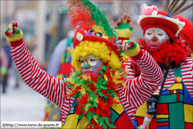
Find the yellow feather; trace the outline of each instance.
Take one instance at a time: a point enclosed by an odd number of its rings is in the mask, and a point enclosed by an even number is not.
[[[104,78],[107,82],[108,79],[106,75],[103,75]]]

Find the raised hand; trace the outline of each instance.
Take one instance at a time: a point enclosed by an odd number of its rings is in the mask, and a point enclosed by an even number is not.
[[[17,41],[21,39],[22,39],[23,35],[23,32],[20,30],[16,21],[12,21],[14,22],[10,23],[5,31],[5,35],[7,39],[7,41],[12,42]]]
[[[133,26],[131,21],[130,19],[130,15],[128,14],[123,14],[116,23],[115,30],[117,32],[118,36],[118,40],[129,40],[131,36],[133,30]]]
[[[119,44],[120,44],[119,47],[121,50],[122,51],[128,56],[132,57],[137,55],[139,53],[140,49],[139,45],[135,42],[131,40],[123,40],[125,41],[120,40],[116,42]]]

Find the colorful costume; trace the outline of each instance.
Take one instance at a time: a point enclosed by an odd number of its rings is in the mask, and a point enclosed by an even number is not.
[[[189,21],[185,20],[185,18],[179,16],[172,18],[170,14],[164,11],[159,11],[153,5],[141,10],[147,13],[142,13],[143,15],[139,17],[139,24],[143,30],[144,39],[140,39],[138,43],[143,46],[146,51],[150,52],[150,53],[161,68],[164,73],[166,79],[163,83],[163,88],[160,92],[160,87],[157,92],[155,92],[153,96],[137,110],[136,114],[135,123],[140,128],[144,129],[149,128],[165,129],[174,128],[174,129],[179,128],[181,129],[186,128],[193,128],[193,65],[193,60],[190,56],[190,47],[192,50],[192,26]],[[153,27],[157,29],[162,29],[166,32],[170,39],[158,46],[155,42],[155,36],[151,39],[154,44],[158,47],[154,51],[149,47],[145,36],[146,30]],[[177,6],[178,1],[173,1],[171,6],[167,6],[167,2],[165,6],[166,11],[168,9],[171,14],[176,15],[179,13],[179,9],[183,4],[184,1]],[[136,77],[139,73],[140,69],[135,66],[129,61],[127,65],[130,70],[129,77]],[[156,113],[155,115],[151,115],[154,110]],[[185,8],[181,10],[182,12]],[[147,105],[150,101],[151,103]]]
[[[131,47],[124,52],[119,50],[118,46],[114,43],[116,40],[116,35],[114,34],[112,29],[102,13],[92,3],[87,0],[82,1],[70,1],[70,10],[69,15],[73,28],[78,27],[74,39],[72,54],[72,65],[77,70],[72,72],[71,76],[67,79],[54,77],[41,69],[28,51],[23,41],[21,30],[16,31],[11,38],[6,30],[7,39],[11,44],[11,54],[20,74],[27,85],[41,94],[56,104],[61,108],[62,116],[62,121],[64,124],[64,128],[129,128],[128,124],[130,121],[128,115],[133,121],[133,111],[137,109],[140,105],[146,101],[158,87],[161,83],[163,79],[163,75],[160,68],[150,55],[146,51],[140,50],[138,45],[132,41],[127,41]],[[129,55],[133,60],[141,69],[141,73],[137,78],[131,79],[126,77],[127,73],[125,66],[122,62],[127,59]],[[99,62],[103,62],[104,64],[102,68],[97,74],[97,76],[93,76],[92,72],[89,77],[82,73],[83,66],[86,69],[92,65],[93,61],[90,57],[91,55],[95,57],[96,65],[101,64]],[[85,60],[80,60],[81,58],[88,56]]]

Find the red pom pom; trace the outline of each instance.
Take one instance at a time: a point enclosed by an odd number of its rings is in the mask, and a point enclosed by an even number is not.
[[[131,48],[134,44],[134,42],[132,41],[129,43],[130,45]]]
[[[116,23],[118,27],[121,23],[119,22],[118,22]]]
[[[17,22],[15,21],[12,22],[13,26],[13,27],[18,26]]]
[[[9,35],[8,31],[5,31],[5,35],[8,36],[9,36]]]

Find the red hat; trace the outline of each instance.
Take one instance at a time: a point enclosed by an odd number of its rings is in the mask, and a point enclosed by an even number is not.
[[[74,36],[73,48],[74,48],[83,41],[94,41],[102,43],[104,42],[109,49],[115,52],[118,57],[121,58],[121,52],[118,47],[115,43],[117,36],[113,29],[109,24],[109,23],[105,17],[104,14],[102,14],[98,8],[89,1],[85,0],[86,1],[77,1],[71,0],[67,3],[70,5],[72,5],[69,9],[68,17],[71,19],[71,24],[73,29],[77,28]]]
[[[138,22],[141,27],[143,30],[143,35],[147,29],[151,27],[157,27],[162,29],[166,31],[166,32],[169,36],[170,38],[174,39],[174,36],[182,29],[185,24],[185,23],[180,21],[177,19],[172,18],[170,14],[166,12],[162,11],[154,11],[147,15],[144,15],[140,16]],[[149,7],[151,7],[150,5]]]
[[[115,39],[115,37],[112,37],[112,39],[105,34],[104,33],[96,32],[92,29],[88,29],[90,30],[84,30],[84,33],[80,33],[79,30],[75,35],[75,40],[74,38],[73,48],[75,48],[80,42],[85,41],[97,41],[102,43],[103,42],[107,45],[109,49],[114,51],[120,59],[121,56],[120,55],[121,51],[120,53],[118,46],[114,43]]]

